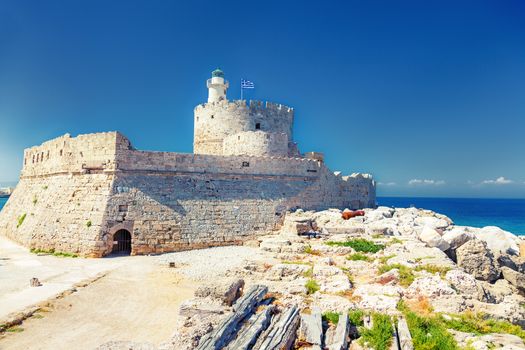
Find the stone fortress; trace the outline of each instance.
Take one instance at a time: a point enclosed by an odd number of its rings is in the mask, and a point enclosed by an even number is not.
[[[90,257],[100,257],[116,252],[135,254],[147,254],[242,243],[268,233],[281,225],[286,211],[295,208],[322,210],[332,207],[356,209],[375,206],[375,182],[369,174],[354,174],[347,176],[332,172],[324,165],[322,153],[300,153],[292,135],[294,109],[279,104],[240,100],[229,101],[226,95],[228,84],[222,71],[216,69],[207,83],[209,93],[208,102],[197,106],[194,111],[194,154],[135,150],[127,138],[118,132],[95,133],[72,137],[68,134],[25,150],[20,180],[0,215],[0,234],[31,248],[49,251],[73,253]]]

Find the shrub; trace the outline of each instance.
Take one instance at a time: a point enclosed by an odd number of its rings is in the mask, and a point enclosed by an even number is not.
[[[381,244],[375,244],[374,242],[364,239],[353,239],[348,241],[342,242],[336,242],[330,241],[325,244],[332,246],[338,246],[351,247],[357,252],[371,253],[375,253],[385,248],[385,246]]]
[[[407,287],[408,286],[414,281],[415,277],[413,273],[412,269],[404,265],[398,264],[391,264],[389,265],[383,265],[378,268],[380,274],[384,273],[393,269],[398,269],[400,277],[400,285]]]
[[[33,196],[33,200],[32,201],[33,205],[36,205],[38,201],[37,197],[35,196]]]
[[[489,319],[485,319],[483,314],[475,314],[467,312],[463,314],[457,315],[451,319],[442,319],[442,321],[448,329],[449,328],[463,332],[478,334],[497,333],[506,333],[516,335],[525,341],[525,330],[518,326],[506,321]]]
[[[303,251],[307,254],[315,255],[320,256],[321,254],[322,253],[317,250],[312,249],[312,247],[308,245],[308,246],[305,247],[305,251]]]
[[[88,228],[92,226],[92,223],[89,219],[86,223],[86,225]]]
[[[432,274],[439,273],[441,277],[444,277],[446,273],[450,270],[450,267],[433,265],[432,264],[428,264],[426,265],[421,265],[416,267],[414,271],[422,271],[424,270]]]
[[[17,222],[17,226],[15,227],[19,228],[23,223],[26,217],[26,213],[22,214],[19,218],[18,216]]]
[[[313,279],[309,279],[305,284],[305,286],[307,290],[307,294],[313,294],[319,290],[320,288],[319,284]]]
[[[456,342],[451,334],[447,330],[441,321],[436,317],[421,317],[410,311],[406,311],[405,315],[412,338],[414,347],[415,350],[429,350],[433,349],[448,350],[457,350],[459,349]]]
[[[372,348],[376,350],[385,350],[389,349],[393,338],[393,330],[391,320],[389,316],[382,314],[374,313],[372,315],[373,325],[371,329],[360,327],[361,338],[363,343]]]
[[[363,326],[364,322],[363,321],[364,312],[362,310],[358,309],[354,310],[349,310],[348,316],[351,323],[356,326]]]
[[[331,311],[323,313],[322,317],[323,319],[324,320],[336,326],[339,320],[340,314],[336,312],[332,312]]]
[[[360,253],[355,253],[347,256],[347,260],[358,261],[370,261],[371,259],[371,258],[364,254]]]

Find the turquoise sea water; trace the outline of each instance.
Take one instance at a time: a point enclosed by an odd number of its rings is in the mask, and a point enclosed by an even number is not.
[[[489,226],[498,226],[507,231],[517,234],[525,235],[525,199],[472,199],[450,198],[420,198],[398,197],[378,197],[377,201],[379,205],[399,207],[408,207],[413,206],[432,210],[447,215],[458,225],[462,225],[478,227]],[[8,198],[0,198],[0,210],[4,205]]]
[[[478,227],[491,226],[497,226],[505,230],[516,234],[525,235],[525,199],[498,199],[458,198],[421,198],[399,197],[377,197],[378,205],[398,207],[408,207],[413,206],[419,208],[429,209],[448,216],[458,225]]]

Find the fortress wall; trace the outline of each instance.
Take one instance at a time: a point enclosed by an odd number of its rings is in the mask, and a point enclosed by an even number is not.
[[[269,133],[261,131],[249,131],[239,133],[226,137],[223,143],[223,155],[242,155],[265,156],[278,156],[287,157],[289,152],[288,138],[285,133]]]
[[[187,154],[168,152],[157,152],[145,151],[127,150],[117,152],[117,167],[119,170],[138,171],[163,171],[176,172],[180,174],[185,173],[214,173],[229,174],[233,176],[251,175],[253,176],[266,175],[290,177],[292,176],[305,177],[318,177],[321,165],[318,161],[301,158],[267,157],[245,156],[222,156],[195,154]]]
[[[102,173],[96,174],[57,174],[53,175],[21,178],[10,198],[0,213],[0,234],[5,236],[28,247],[61,252],[78,253],[89,256],[99,256],[98,252],[103,244],[98,240],[104,221],[104,216],[114,176]]]
[[[284,212],[290,208],[323,209],[334,207],[355,209],[375,205],[375,185],[370,176],[358,174],[345,177],[335,175],[322,163],[314,159],[275,157],[199,155],[162,152],[135,151],[127,139],[119,133],[103,133],[72,138],[67,135],[27,150],[25,158],[44,152],[44,159],[25,167],[19,183],[0,215],[0,233],[29,247],[74,253],[90,256],[103,256],[111,251],[113,234],[122,227],[132,232],[133,254],[152,253],[238,243],[267,233],[280,225]],[[70,164],[62,158],[45,158],[47,148],[56,152],[62,148],[62,157],[69,154]],[[103,166],[87,167],[88,159]],[[17,228],[18,221],[25,213],[25,218]]]
[[[254,130],[255,125],[251,119],[245,101],[236,101],[232,102],[225,100],[216,102],[203,104],[196,107],[194,111],[194,153],[199,154],[211,154],[222,155],[223,140],[226,136],[243,131]]]
[[[285,133],[290,141],[292,141],[293,109],[279,104],[269,103],[264,103],[260,101],[251,101],[248,107],[245,101],[231,101],[223,100],[216,102],[203,104],[196,107],[194,111],[194,153],[199,154],[208,154],[221,155],[223,151],[223,140],[230,135],[245,131],[256,131],[256,126],[262,131],[276,133]]]
[[[293,139],[292,127],[293,129],[294,112],[293,108],[278,104],[269,102],[255,101],[250,101],[250,113],[251,117],[255,123],[260,123],[260,130],[270,132],[279,133],[283,133],[287,135],[289,140],[292,141]]]
[[[348,199],[342,198],[339,189],[327,188],[325,180],[335,178],[328,172],[322,176],[309,178],[298,177],[262,176],[232,177],[212,173],[172,175],[168,173],[139,173],[131,171],[120,172],[114,184],[114,193],[110,198],[106,215],[108,225],[104,230],[108,238],[119,227],[132,227],[133,254],[155,253],[241,243],[269,233],[280,226],[286,210],[296,207],[308,209],[325,209],[329,207],[344,207]],[[108,244],[106,252],[112,248]]]
[[[114,159],[116,151],[116,143],[117,137],[123,137],[116,132],[102,133],[80,135],[76,137],[72,137],[68,134],[43,143],[42,145],[29,148],[24,151],[24,162],[21,176],[39,176],[47,174],[62,172],[77,172],[92,169],[110,169],[114,168]]]

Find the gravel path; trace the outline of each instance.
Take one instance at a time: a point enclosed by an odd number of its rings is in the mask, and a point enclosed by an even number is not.
[[[166,265],[173,261],[178,269],[177,272],[192,280],[201,281],[223,275],[229,270],[235,268],[245,265],[250,262],[262,262],[272,260],[271,256],[265,254],[257,248],[242,246],[228,246],[224,247],[219,247],[164,254],[158,257],[159,264]]]

